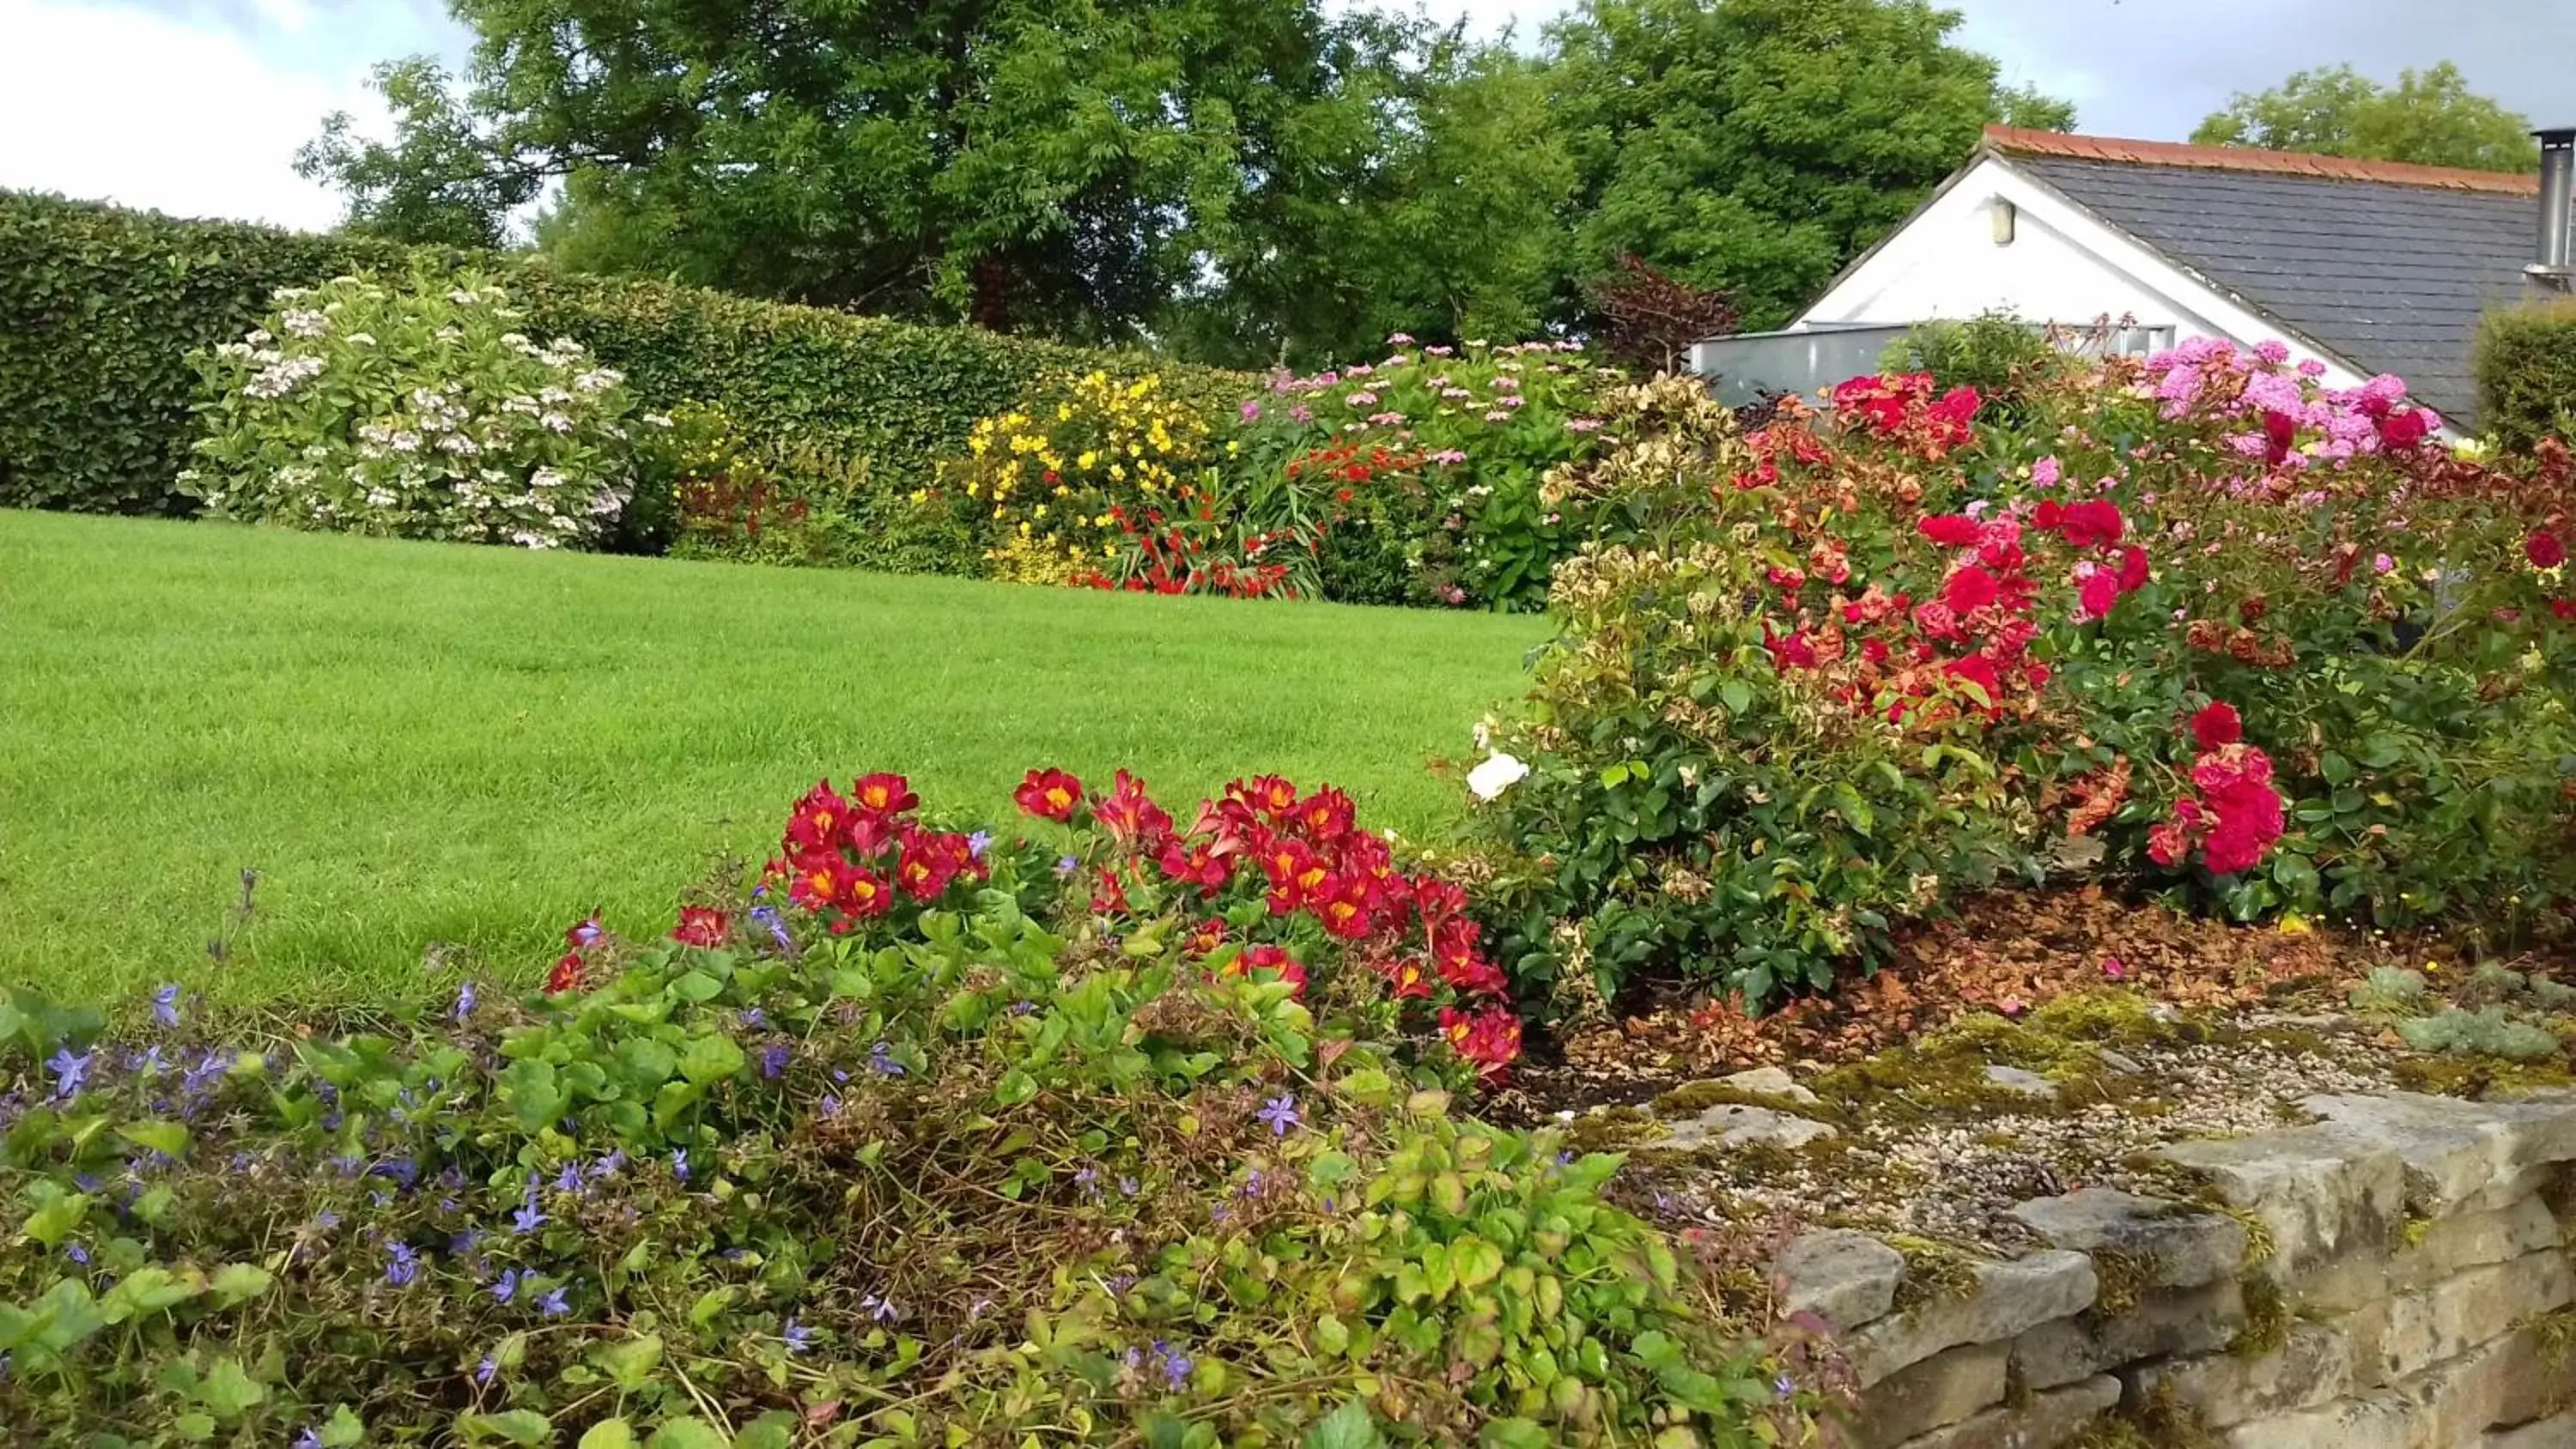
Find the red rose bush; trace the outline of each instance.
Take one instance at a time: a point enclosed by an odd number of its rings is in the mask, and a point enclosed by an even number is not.
[[[1640,966],[1680,971],[1757,999],[1830,985],[1837,968],[1882,954],[1896,926],[1970,890],[2091,872],[2248,919],[2288,910],[2400,924],[2439,918],[2498,940],[2563,928],[2576,887],[2576,584],[2565,571],[2572,461],[2553,445],[2511,466],[2456,455],[2395,378],[2331,390],[2284,352],[2199,341],[2151,359],[2119,359],[2037,383],[1998,421],[1972,392],[1917,375],[1849,380],[1814,407],[1791,398],[1751,432],[1686,379],[1625,390],[1606,411],[1621,446],[1602,462],[1553,474],[1548,501],[1610,521],[1598,542],[1559,567],[1551,604],[1560,625],[1527,713],[1493,738],[1509,784],[1478,796],[1495,869],[1496,955],[1534,992],[1581,971],[1609,986]]]

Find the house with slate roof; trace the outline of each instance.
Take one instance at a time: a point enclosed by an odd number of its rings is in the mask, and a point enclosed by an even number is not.
[[[1692,368],[1719,381],[1721,394],[1808,388],[1872,369],[1885,343],[1916,323],[2006,309],[2027,321],[2090,329],[2105,318],[2129,324],[2109,336],[2112,349],[2145,353],[2194,337],[2221,337],[2249,346],[2272,340],[2327,364],[2327,385],[2349,388],[2379,373],[2395,373],[2454,429],[2475,430],[2477,403],[2470,358],[2480,316],[2566,279],[2569,168],[2576,163],[2576,133],[2543,133],[2558,223],[2553,242],[2541,228],[2543,177],[2294,154],[2071,135],[1990,126],[1978,151],[1904,225],[1851,264],[1788,330],[1698,343]]]

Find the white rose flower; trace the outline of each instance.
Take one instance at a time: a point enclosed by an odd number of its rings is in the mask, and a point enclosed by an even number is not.
[[[1467,782],[1470,789],[1480,800],[1491,801],[1529,775],[1531,769],[1528,764],[1508,754],[1495,753],[1468,772]]]

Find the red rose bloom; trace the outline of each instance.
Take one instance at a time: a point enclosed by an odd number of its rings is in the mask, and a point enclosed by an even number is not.
[[[2000,585],[1995,576],[1982,568],[1970,566],[1961,568],[1950,575],[1944,586],[1943,600],[1955,613],[1966,614],[1995,603],[2000,595]]]
[[[1083,799],[1083,786],[1078,778],[1060,769],[1030,770],[1014,795],[1015,800],[1024,812],[1038,818],[1059,822],[1069,821]]]
[[[2192,716],[2189,726],[2195,742],[2202,751],[2214,751],[2226,745],[2237,743],[2242,739],[2241,717],[2233,705],[2220,701],[2207,705]]]
[[[712,908],[685,906],[681,909],[678,925],[670,935],[673,940],[684,945],[705,948],[716,948],[724,945],[729,933],[730,921],[727,913]]]
[[[1977,521],[1964,515],[1951,514],[1925,517],[1918,522],[1918,529],[1924,537],[1945,547],[1962,548],[1975,546],[1983,537],[1984,529]]]
[[[2430,431],[2430,416],[2422,410],[2411,409],[2406,411],[2392,412],[2380,423],[2381,444],[2384,450],[2398,450],[2411,448],[2421,443]]]
[[[2132,546],[2123,551],[2118,578],[2118,586],[2122,593],[2136,592],[2150,582],[2150,557],[2144,548]]]
[[[2118,578],[2111,573],[2097,569],[2081,580],[2078,588],[2081,613],[2085,619],[2099,619],[2107,617],[2117,602],[2120,590]]]
[[[2524,541],[2525,556],[2532,566],[2539,569],[2551,569],[2563,564],[2567,557],[2567,550],[2563,541],[2551,530],[2539,529],[2531,532]]]

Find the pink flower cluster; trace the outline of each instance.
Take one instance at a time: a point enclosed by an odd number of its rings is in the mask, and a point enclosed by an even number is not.
[[[2212,875],[2231,875],[2259,865],[2285,830],[2284,800],[2274,783],[2272,762],[2262,750],[2243,742],[2240,717],[2234,707],[2217,701],[2192,716],[2191,728],[2199,753],[2191,774],[2197,794],[2178,799],[2170,819],[2150,830],[2149,857],[2168,869],[2182,864],[2196,848]]]

